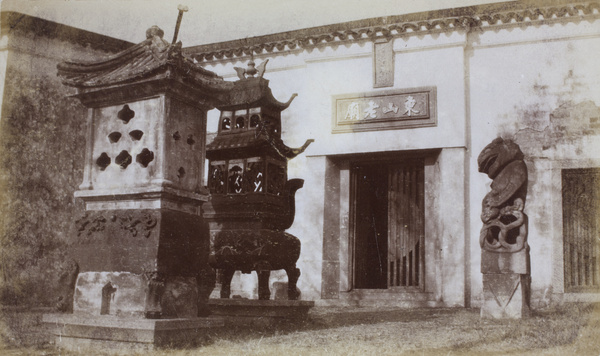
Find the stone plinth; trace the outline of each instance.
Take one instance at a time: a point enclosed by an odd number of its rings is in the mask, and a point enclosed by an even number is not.
[[[113,210],[89,211],[76,224],[76,239],[71,248],[71,254],[80,266],[75,287],[73,311],[77,313],[148,317],[154,318],[197,317],[200,308],[198,291],[201,287],[198,282],[203,266],[207,266],[208,244],[208,228],[199,216],[165,209]]]
[[[527,249],[522,250],[514,253],[499,253],[482,250],[482,257],[481,266],[483,281],[483,294],[484,300],[481,309],[481,317],[488,318],[513,318],[517,319],[530,315],[530,272],[529,253]]]
[[[530,283],[531,277],[528,275],[512,273],[500,273],[496,274],[483,274],[483,286],[484,300],[481,309],[481,317],[486,318],[511,318],[518,319],[530,315]]]
[[[60,348],[78,352],[89,350],[111,349],[116,350],[149,350],[169,346],[192,344],[201,337],[208,328],[224,326],[223,318],[216,317],[181,319],[144,319],[107,316],[96,316],[65,314],[45,314],[42,322],[47,325],[56,339],[56,345]]]
[[[237,299],[209,299],[208,304],[213,316],[224,317],[226,325],[268,326],[283,323],[296,323],[308,319],[308,313],[314,305],[314,301],[280,300],[259,300]]]

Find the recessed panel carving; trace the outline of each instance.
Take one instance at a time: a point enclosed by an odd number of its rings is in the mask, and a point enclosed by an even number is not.
[[[193,145],[196,141],[194,139],[192,134],[191,134],[189,135],[188,136],[187,141],[186,141],[189,146]]]
[[[129,133],[129,134],[133,141],[139,141],[142,137],[144,135],[143,131],[139,130],[134,130]]]
[[[123,109],[118,112],[118,118],[126,124],[135,116],[135,112],[134,111],[130,109],[129,105],[124,105]]]
[[[115,159],[115,163],[121,167],[122,169],[126,169],[132,162],[132,157],[127,151],[123,150],[119,154]]]
[[[147,167],[149,163],[153,161],[154,159],[154,153],[145,147],[136,157],[136,162],[137,162],[144,167]]]
[[[108,135],[109,140],[111,143],[115,143],[119,141],[122,135],[121,133],[117,132],[113,132]]]
[[[111,158],[106,154],[108,153],[103,152],[98,158],[96,161],[96,163],[100,170],[104,171],[109,164],[110,166],[111,160]]]

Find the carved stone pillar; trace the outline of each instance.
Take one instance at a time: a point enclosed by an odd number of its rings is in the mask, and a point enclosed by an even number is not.
[[[523,154],[518,145],[511,141],[498,138],[484,148],[478,158],[479,171],[486,174],[492,179],[491,190],[483,199],[481,217],[483,225],[480,235],[480,245],[482,249],[481,271],[483,275],[483,302],[480,316],[494,318],[520,318],[529,314],[530,308],[530,273],[529,250],[527,242],[528,224],[527,215],[523,212],[527,193],[527,168],[523,159]]]

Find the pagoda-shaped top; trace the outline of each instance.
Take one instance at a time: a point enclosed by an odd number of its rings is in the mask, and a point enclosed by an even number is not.
[[[251,59],[246,69],[238,67],[234,67],[240,80],[233,83],[234,85],[229,94],[226,104],[218,106],[219,111],[236,110],[251,107],[263,107],[281,112],[289,106],[297,94],[293,94],[291,98],[286,102],[281,102],[275,99],[269,87],[269,80],[263,78],[268,60],[268,59],[255,68],[255,62]]]
[[[285,145],[281,139],[281,112],[289,106],[297,94],[293,94],[287,102],[279,102],[273,95],[269,85],[269,81],[263,78],[268,59],[256,67],[252,59],[246,69],[235,67],[239,80],[233,83],[234,85],[223,104],[216,107],[221,111],[218,133],[214,140],[207,145],[207,158],[212,159],[220,159],[234,157],[245,157],[258,156],[266,154],[284,160],[293,158],[304,151],[310,142],[299,148],[291,148]]]
[[[193,89],[189,95],[197,100],[199,96],[206,97],[205,101],[213,106],[222,101],[233,87],[233,83],[224,80],[216,74],[203,68],[192,60],[183,55],[181,42],[170,44],[163,37],[165,32],[156,26],[152,26],[146,32],[146,40],[126,50],[102,60],[91,62],[63,62],[58,65],[58,74],[63,80],[63,84],[78,88],[77,96],[86,105],[91,106],[111,99],[107,92],[119,92],[118,96],[126,100],[132,98],[147,95],[149,91],[174,90],[186,88],[181,93]],[[147,84],[153,82],[152,89],[147,88]],[[118,88],[128,89],[120,92]],[[136,84],[136,88],[131,88],[132,84]]]
[[[84,179],[75,195],[85,200],[87,209],[152,208],[170,206],[179,209],[187,204],[187,211],[196,211],[200,203],[208,199],[208,193],[202,184],[205,156],[206,112],[216,106],[225,105],[234,84],[203,68],[191,59],[182,55],[182,42],[175,42],[177,30],[172,44],[163,39],[164,32],[155,25],[146,30],[146,40],[114,56],[93,62],[64,62],[58,65],[58,73],[64,84],[77,88],[76,98],[88,107],[88,119],[86,160],[84,168]]]

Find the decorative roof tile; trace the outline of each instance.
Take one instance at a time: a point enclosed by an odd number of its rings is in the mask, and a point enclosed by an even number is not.
[[[186,48],[184,52],[198,61],[208,62],[267,53],[283,52],[299,49],[308,49],[316,47],[383,38],[389,38],[418,35],[430,32],[445,32],[475,28],[492,28],[508,24],[515,25],[530,25],[544,21],[579,21],[585,18],[595,18],[599,17],[600,1],[587,1],[575,2],[563,0],[556,1],[541,0],[539,1],[517,1],[418,13],[361,20],[263,36]]]
[[[164,33],[160,28],[153,26],[146,31],[146,40],[104,60],[92,62],[63,62],[58,65],[58,75],[63,78],[63,83],[83,90],[111,86],[148,79],[172,78],[177,76],[205,87],[209,86],[212,90],[227,91],[233,87],[233,83],[225,81],[214,73],[203,68],[191,59],[184,56],[181,49],[181,42],[174,44],[170,44],[162,38]]]

